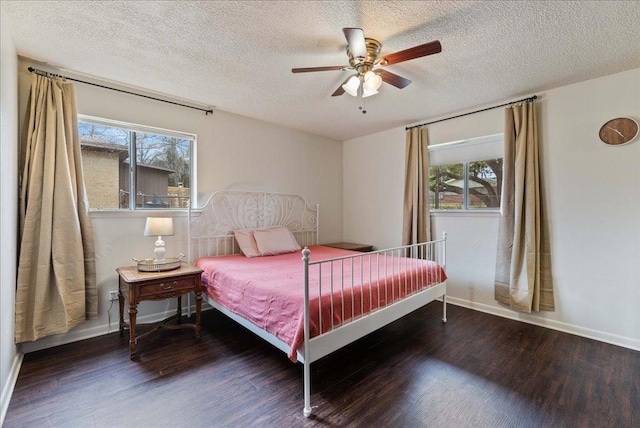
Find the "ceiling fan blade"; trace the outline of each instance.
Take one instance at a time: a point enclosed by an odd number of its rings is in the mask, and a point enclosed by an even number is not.
[[[380,61],[380,65],[389,65],[398,63],[438,53],[442,51],[441,43],[437,40],[431,42],[401,51],[387,55]]]
[[[347,41],[350,50],[354,58],[362,58],[366,57],[367,53],[364,34],[362,29],[358,28],[343,28],[343,32]]]
[[[292,69],[292,73],[314,72],[321,71],[330,71],[341,70],[345,68],[345,66],[326,66],[322,67],[318,67],[298,68],[294,68]]]
[[[398,75],[382,69],[377,69],[376,72],[382,79],[385,82],[400,89],[402,89],[412,83],[411,81]]]
[[[340,96],[344,94],[345,92],[341,85],[340,85],[331,96],[333,97],[338,96]]]

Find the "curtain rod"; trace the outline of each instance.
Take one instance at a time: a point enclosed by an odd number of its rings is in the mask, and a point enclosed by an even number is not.
[[[179,106],[193,109],[205,112],[205,115],[213,114],[213,109],[205,109],[180,103],[164,99],[154,97],[133,92],[115,88],[94,83],[72,78],[70,77],[48,72],[30,67],[28,67],[28,71],[43,76],[60,78],[98,87],[124,93],[149,99]]]
[[[506,106],[515,104],[520,102],[531,101],[537,99],[537,95],[533,96],[514,101],[482,109],[475,111],[462,114],[451,117],[446,118],[433,121],[412,126],[406,127],[405,130],[409,130],[420,127],[440,122],[461,117],[482,112]]]

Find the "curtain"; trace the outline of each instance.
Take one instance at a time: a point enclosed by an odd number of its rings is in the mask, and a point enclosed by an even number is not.
[[[64,332],[88,319],[97,318],[97,298],[93,235],[83,179],[74,89],[73,85],[53,78],[33,74],[32,82],[22,136],[20,166],[22,173],[20,196],[20,228],[21,234],[16,295],[15,343],[32,341],[45,336]]]
[[[528,313],[541,310],[554,310],[553,285],[551,275],[549,238],[542,205],[535,101],[505,109],[504,158],[502,213],[499,226],[495,282],[495,300],[510,306],[514,310]]]
[[[423,126],[406,131],[406,170],[403,212],[403,230],[402,245],[406,245],[429,241],[431,237],[429,211],[429,170],[427,129]]]

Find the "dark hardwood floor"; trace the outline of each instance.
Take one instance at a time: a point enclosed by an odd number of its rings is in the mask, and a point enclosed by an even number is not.
[[[4,423],[4,427],[186,427],[249,426],[272,427],[308,426],[345,427],[467,427],[576,427],[583,426],[640,427],[640,353],[610,345],[449,305],[449,323],[441,325],[441,303],[435,302],[312,365],[312,402],[315,414],[309,419],[303,418],[302,365],[292,363],[282,353],[214,310],[203,313],[203,338],[197,343],[191,330],[163,331],[139,344],[140,362],[130,362],[126,338],[117,333],[26,355]]]

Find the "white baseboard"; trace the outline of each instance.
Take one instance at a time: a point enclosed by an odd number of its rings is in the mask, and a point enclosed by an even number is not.
[[[447,296],[447,303],[510,319],[519,321],[575,335],[607,343],[634,350],[640,351],[640,340],[591,329],[554,320],[538,317],[532,315],[515,312],[509,309],[470,301],[454,297]]]
[[[634,350],[640,351],[640,340],[574,325],[558,321],[515,312],[508,309],[470,301],[450,296],[447,296],[447,302],[459,306],[498,316],[560,331],[615,345]],[[23,354],[99,336],[118,331],[118,317],[112,320],[110,325],[105,324],[89,328],[76,328],[65,334],[52,336],[33,342],[27,342],[20,345],[20,364]],[[175,309],[164,311],[139,317],[138,322],[143,323],[150,323],[159,321],[175,313]],[[203,311],[212,308],[203,301]],[[183,307],[183,314],[188,314],[187,308]],[[5,393],[3,388],[3,400]]]
[[[6,415],[11,397],[16,383],[23,359],[24,355],[22,352],[18,352],[15,356],[11,367],[9,375],[5,384],[2,389],[2,392],[0,398],[1,407],[0,408],[0,427],[3,425],[4,419]]]
[[[20,345],[20,349],[24,354],[57,346],[100,336],[118,331],[119,327],[119,321],[117,313],[111,320],[110,324],[105,323],[101,325],[87,328],[80,326],[71,330],[67,333],[46,337],[33,342],[25,342]],[[151,323],[160,321],[174,314],[177,309],[172,309],[161,312],[158,312],[137,317],[137,323]],[[183,315],[188,315],[186,305],[182,311]],[[206,306],[203,304],[203,312]],[[191,312],[193,314],[194,308]]]

